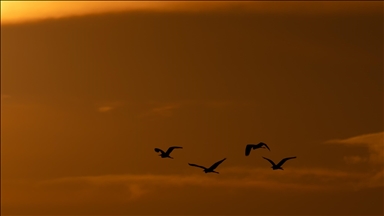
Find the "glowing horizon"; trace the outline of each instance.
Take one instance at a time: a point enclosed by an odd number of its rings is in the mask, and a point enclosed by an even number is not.
[[[349,3],[349,7],[345,7],[342,2],[316,2],[316,8],[305,2],[282,2],[278,4],[271,2],[181,2],[167,1],[153,2],[127,1],[129,2],[113,1],[98,2],[86,1],[1,1],[1,24],[8,24],[35,21],[47,19],[54,19],[66,17],[118,12],[141,11],[172,12],[191,12],[216,11],[235,11],[239,10],[243,12],[272,13],[303,13],[307,14],[328,13],[335,13],[346,12],[351,13],[373,11],[380,11],[376,4],[363,4],[359,2],[355,2]]]

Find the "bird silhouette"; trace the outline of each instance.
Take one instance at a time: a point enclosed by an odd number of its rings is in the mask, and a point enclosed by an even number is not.
[[[162,150],[158,148],[153,149],[156,151],[154,152],[160,152],[162,153],[158,156],[161,156],[163,158],[169,158],[174,159],[174,158],[170,156],[170,154],[173,150],[174,149],[181,148],[183,147],[175,146],[171,146],[173,147],[169,147],[167,151],[165,152]]]
[[[265,144],[266,143],[261,142],[258,144],[247,144],[245,150],[245,155],[248,156],[253,148],[253,150],[255,149],[262,148],[266,148],[270,151],[269,147]]]
[[[220,173],[213,170],[215,169],[225,160],[227,159],[225,158],[213,164],[211,167],[207,168],[206,167],[194,164],[188,163],[191,167],[192,166],[198,167],[204,169],[204,172],[207,173],[211,172],[219,174]]]
[[[265,159],[269,161],[272,165],[271,169],[272,168],[274,170],[279,169],[283,170],[283,168],[281,166],[288,160],[296,158],[297,157],[288,157],[281,160],[277,165],[271,160],[267,158],[263,157]]]

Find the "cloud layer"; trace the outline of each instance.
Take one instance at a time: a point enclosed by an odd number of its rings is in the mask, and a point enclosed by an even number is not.
[[[326,144],[330,144],[343,145],[349,147],[355,146],[359,146],[366,147],[369,152],[369,156],[359,155],[346,155],[343,157],[346,163],[351,165],[368,162],[370,166],[370,170],[367,170],[365,176],[356,186],[361,187],[367,186],[368,187],[383,187],[384,177],[384,132],[380,132],[376,133],[373,133],[361,135],[345,139],[336,139],[327,141]]]
[[[181,174],[128,174],[114,175],[80,176],[67,177],[35,181],[29,180],[20,181],[10,180],[3,182],[4,189],[2,193],[4,198],[2,202],[6,207],[17,206],[21,203],[28,205],[59,205],[63,206],[78,205],[113,205],[117,203],[123,205],[143,201],[158,199],[159,195],[163,198],[172,199],[173,196],[186,196],[190,191],[209,191],[213,193],[220,193],[224,197],[233,196],[249,191],[275,193],[306,193],[310,192],[318,194],[339,192],[346,193],[353,191],[362,191],[366,189],[383,189],[383,181],[384,169],[376,170],[354,171],[330,169],[318,167],[297,167],[294,162],[300,162],[300,157],[288,164],[284,171],[275,171],[268,167],[262,168],[250,168],[241,166],[219,167],[220,175],[210,174],[205,174],[199,169],[192,168]],[[364,145],[371,149],[371,153],[376,156],[370,158],[371,165],[377,167],[378,163],[377,156],[383,133],[368,134],[340,140],[333,140],[326,142],[347,145]],[[360,159],[353,159],[357,164]]]
[[[384,159],[384,132],[377,132],[379,133],[374,133],[357,136],[345,139],[338,139],[330,140],[325,143],[330,144],[335,144],[347,146],[362,146],[368,148],[370,154],[368,158],[364,158],[363,156],[354,155],[356,156],[345,156],[345,160],[351,163],[357,163],[361,162],[368,161],[373,164],[379,164],[383,165]]]
[[[66,2],[62,1],[26,1],[22,2],[18,1],[1,1],[1,23],[13,23],[38,20],[50,18],[57,18],[114,12],[133,11],[177,12],[184,12],[199,13],[209,11],[229,12],[233,11],[265,13],[303,13],[307,14],[342,13],[359,13],[380,12],[380,5],[375,3],[347,2],[315,2],[280,2],[277,4],[274,2],[198,2],[160,1],[156,2],[142,1],[118,1],[114,2],[106,1],[93,2],[89,1],[83,1],[79,2],[73,1]]]
[[[340,190],[361,189],[375,187],[380,187],[382,183],[379,175],[369,181],[366,181],[371,174],[359,172],[350,172],[317,168],[310,169],[304,168],[297,168],[287,169],[283,171],[274,171],[268,168],[252,169],[241,167],[220,168],[221,175],[211,175],[202,173],[194,174],[171,174],[167,175],[141,174],[107,175],[99,176],[68,177],[42,181],[37,183],[38,187],[79,188],[72,185],[80,185],[82,189],[91,188],[101,188],[113,185],[120,185],[124,189],[131,199],[139,198],[148,194],[158,192],[159,188],[179,188],[195,186],[213,188],[236,188],[265,189],[279,191],[284,190],[307,191]]]

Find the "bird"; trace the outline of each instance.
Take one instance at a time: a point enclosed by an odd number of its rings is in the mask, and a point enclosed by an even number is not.
[[[211,167],[207,168],[206,167],[194,164],[188,163],[191,167],[192,166],[198,167],[204,169],[203,171],[206,173],[212,172],[215,173],[219,174],[220,173],[213,170],[218,167],[225,159],[226,161],[226,158],[223,159],[213,164]]]
[[[272,168],[274,170],[279,169],[283,170],[283,168],[281,166],[288,160],[296,158],[296,156],[294,157],[288,157],[281,160],[277,165],[271,160],[267,158],[263,157],[265,159],[269,161],[272,165],[271,169]]]
[[[174,159],[174,158],[170,156],[170,153],[174,150],[172,149],[176,149],[181,148],[182,150],[182,147],[176,146],[171,146],[173,147],[169,147],[167,151],[165,152],[162,150],[158,148],[153,149],[156,151],[154,152],[160,152],[162,153],[158,156],[161,156],[163,158],[169,158]]]
[[[252,149],[265,148],[266,148],[270,151],[269,147],[265,144],[266,143],[261,142],[258,144],[247,144],[245,150],[245,154],[247,157],[250,153]]]

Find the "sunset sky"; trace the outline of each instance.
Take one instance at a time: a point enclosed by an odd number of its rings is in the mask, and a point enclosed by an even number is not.
[[[250,2],[130,2],[64,2],[17,2],[7,1],[1,4],[1,215],[280,215],[383,215],[384,148],[383,109],[383,2]],[[208,166],[223,158],[227,158],[217,169],[220,174],[205,174],[201,169],[187,165],[191,163]],[[266,142],[271,150],[255,149],[247,158],[244,154],[245,144]],[[283,164],[284,170],[273,170],[264,157],[277,161],[290,156],[298,157]],[[166,149],[170,146],[183,146],[170,154],[174,159],[160,158],[153,148]]]

